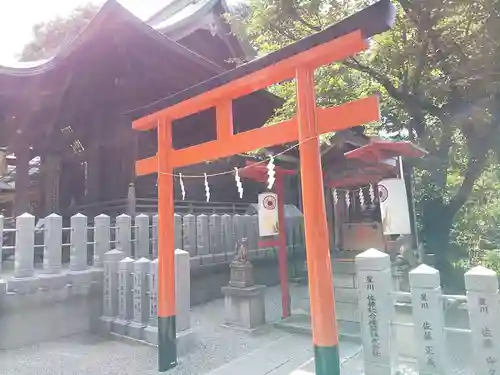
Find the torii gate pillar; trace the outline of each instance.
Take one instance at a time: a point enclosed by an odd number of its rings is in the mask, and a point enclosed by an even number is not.
[[[329,239],[323,183],[323,178],[316,115],[314,72],[306,69],[298,69],[296,77],[297,87],[297,112],[299,131],[299,143],[300,161],[306,249],[308,268],[312,274],[309,278],[309,292],[311,304],[311,316],[316,369],[316,374],[329,374],[334,369],[340,369],[338,346],[338,339],[331,266],[329,247]]]

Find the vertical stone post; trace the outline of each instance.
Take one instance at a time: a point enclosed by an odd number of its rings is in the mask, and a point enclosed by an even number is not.
[[[355,260],[357,272],[360,310],[361,314],[361,326],[365,375],[391,375],[392,359],[391,346],[390,323],[394,315],[394,305],[390,293],[392,288],[391,264],[389,255],[374,249],[370,249],[356,256]]]
[[[136,242],[135,251],[135,257],[138,258],[144,257],[149,258],[150,256],[149,228],[149,215],[141,214],[135,217],[136,232],[135,238]]]
[[[4,216],[2,215],[0,215],[0,273],[2,272],[3,254],[3,236],[4,220]]]
[[[500,374],[500,313],[499,290],[498,275],[493,271],[481,266],[478,266],[468,271],[465,275],[465,281],[467,292],[467,300],[473,347],[474,352],[475,368],[478,374],[496,375]]]
[[[121,249],[127,257],[132,257],[131,234],[131,216],[123,214],[116,217],[116,227],[117,233],[116,237],[117,243],[117,247]]]
[[[208,216],[203,214],[196,216],[197,245],[197,254],[201,256],[208,255],[209,253],[210,246],[209,223]]]
[[[79,213],[71,217],[71,239],[70,262],[70,271],[84,271],[87,267],[87,217]]]
[[[224,252],[222,241],[223,237],[222,232],[222,220],[220,215],[214,214],[209,217],[210,239],[210,252],[213,256],[214,260],[216,263],[225,261],[225,257]]]
[[[174,228],[175,232],[174,237],[174,242],[175,248],[182,248],[183,239],[182,228],[182,216],[176,213],[174,215]]]
[[[236,244],[240,243],[242,239],[242,238],[246,238],[246,234],[245,227],[244,217],[236,213],[233,217],[233,222],[234,230],[233,228],[235,246],[236,248]],[[235,248],[233,248],[232,251],[235,251]]]
[[[224,249],[225,257],[229,253],[235,252],[234,228],[233,217],[228,214],[224,214],[221,219],[222,221],[221,225],[222,235],[222,245]]]
[[[154,215],[153,217],[152,230],[152,243],[153,253],[152,258],[154,259],[158,257],[158,215]]]
[[[119,263],[124,257],[124,253],[115,249],[104,254],[103,258],[104,264],[103,300],[103,315],[101,318],[103,325],[103,329],[105,333],[109,334],[112,328],[112,324],[118,313],[118,275]]]
[[[111,240],[110,233],[110,217],[104,214],[100,214],[94,218],[94,227],[95,225],[94,234],[94,267],[102,267],[104,260],[103,261],[104,254],[110,251],[110,244]]]
[[[34,273],[34,237],[35,217],[28,213],[24,213],[16,218],[16,233],[15,256],[15,270],[14,275],[16,278],[31,277]]]
[[[183,241],[185,250],[189,252],[192,258],[197,255],[197,247],[196,240],[197,242],[196,227],[196,218],[193,214],[188,214],[183,216]]]
[[[125,336],[128,332],[128,325],[133,316],[133,269],[134,261],[131,257],[126,257],[119,262],[118,267],[118,317],[113,323],[112,327],[114,332]]]
[[[412,306],[415,337],[417,341],[417,358],[421,374],[446,374],[446,338],[444,330],[444,316],[439,271],[424,264],[418,267],[409,273],[411,292]]]
[[[44,272],[50,274],[55,274],[61,272],[62,260],[62,226],[63,224],[61,216],[54,213],[45,218],[45,230],[44,234],[45,236],[44,240],[45,246],[44,251],[43,264]]]
[[[148,321],[149,315],[148,286],[148,275],[150,267],[150,261],[146,258],[141,258],[133,263],[133,273],[134,274],[133,281],[133,319],[129,326],[129,334],[132,338],[139,339],[143,339],[144,337],[143,331]]]
[[[256,250],[260,249],[258,245],[259,241],[259,232],[258,215],[251,215],[251,221],[250,232],[251,230],[250,237],[252,242],[253,240],[254,245],[253,245]]]
[[[150,262],[150,268],[148,278],[149,302],[149,315],[148,326],[144,330],[144,339],[148,342],[157,345],[158,343],[158,288],[157,284],[158,280],[158,258]]]
[[[258,246],[257,245],[258,241],[257,234],[254,230],[254,225],[252,215],[247,214],[243,216],[244,229],[245,237],[247,238],[248,242],[248,249],[251,250],[256,250]]]
[[[175,258],[176,292],[176,331],[179,332],[186,330],[190,328],[190,257],[188,252],[178,249],[175,252]]]

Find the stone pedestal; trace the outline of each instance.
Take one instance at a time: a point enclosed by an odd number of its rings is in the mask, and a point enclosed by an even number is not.
[[[265,303],[264,298],[265,286],[261,285],[248,286],[250,287],[240,288],[229,286],[221,288],[225,296],[225,326],[248,330],[252,330],[264,324],[265,324]]]
[[[225,326],[247,330],[252,330],[265,323],[265,302],[264,298],[265,286],[259,285],[254,285],[253,268],[252,264],[248,261],[233,261],[230,266],[230,281],[228,286],[222,288],[222,291],[225,296]]]
[[[229,286],[236,288],[245,288],[254,285],[253,268],[252,264],[249,262],[242,263],[238,262],[232,262],[230,265],[230,279]]]

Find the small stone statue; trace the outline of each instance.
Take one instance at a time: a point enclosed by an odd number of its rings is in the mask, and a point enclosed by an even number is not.
[[[248,243],[247,238],[242,238],[241,241],[240,245],[236,253],[235,259],[232,261],[235,263],[239,263],[243,264],[244,263],[248,263]]]

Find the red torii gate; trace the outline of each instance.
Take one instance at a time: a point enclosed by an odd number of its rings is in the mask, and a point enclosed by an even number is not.
[[[284,177],[287,175],[295,175],[297,171],[289,170],[279,167],[275,167],[275,176],[276,180],[274,184],[274,190],[278,197],[278,207],[279,234],[277,239],[273,238],[259,241],[259,248],[278,246],[278,256],[282,305],[282,318],[290,317],[290,297],[288,285],[288,274],[287,253],[286,232],[284,206]],[[239,170],[239,176],[249,178],[266,184],[268,177],[268,173],[267,166],[257,163],[247,163],[246,167]]]
[[[367,38],[389,29],[394,20],[395,9],[389,0],[382,0],[337,24],[271,54],[238,67],[221,75],[173,95],[158,103],[163,109],[133,122],[134,130],[145,131],[158,128],[158,151],[156,156],[138,161],[136,167],[137,175],[158,173],[158,240],[159,254],[158,287],[159,371],[164,372],[177,365],[175,317],[176,313],[175,294],[173,173],[175,168],[186,166],[274,145],[299,141],[300,161],[305,230],[306,250],[309,274],[309,287],[316,371],[316,375],[339,375],[340,371],[336,322],[322,171],[318,135],[340,130],[379,120],[378,96],[374,96],[329,108],[316,108],[314,70],[323,65],[344,59],[368,48]],[[241,133],[234,134],[232,111],[232,101],[260,89],[294,77],[297,83],[297,115],[290,120],[273,125]],[[182,149],[173,149],[172,144],[172,122],[212,107],[216,107],[217,136],[216,140]]]

